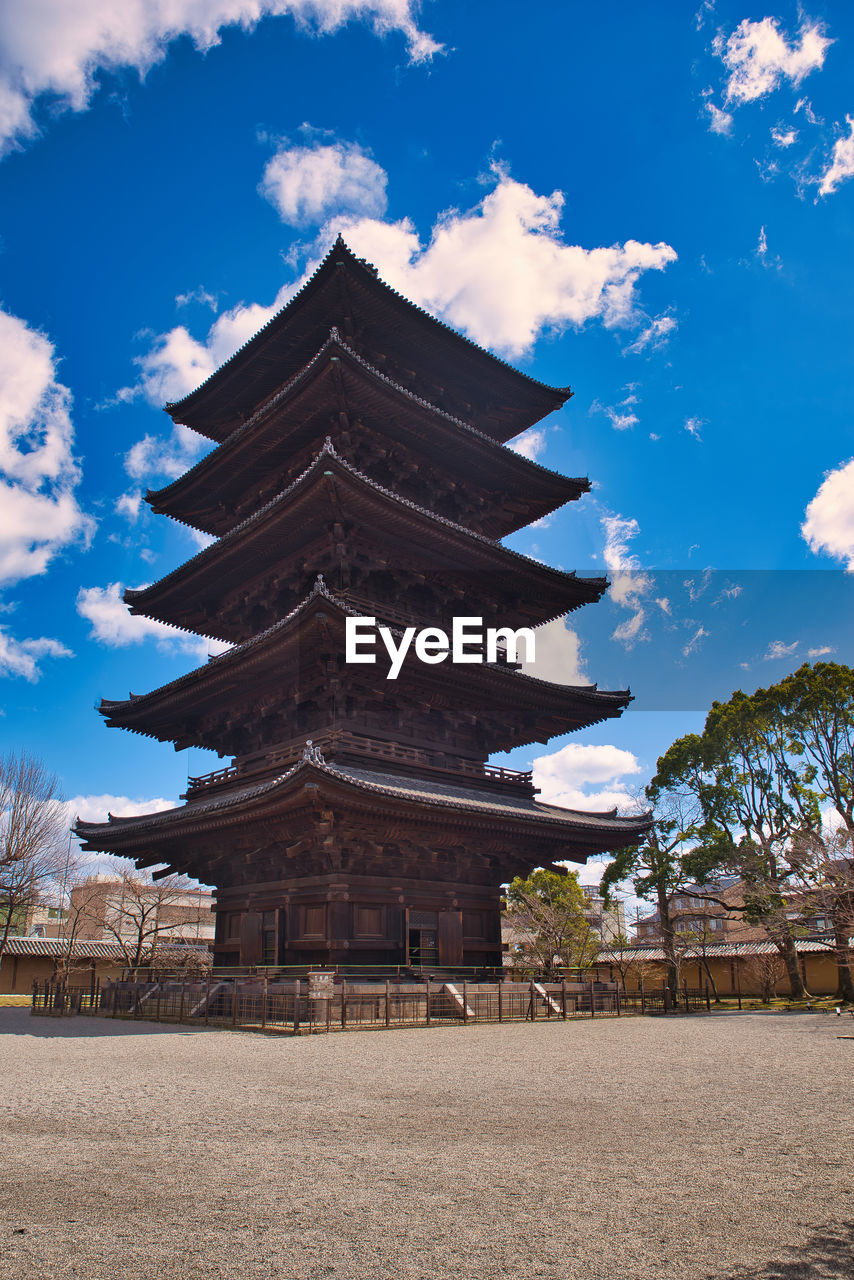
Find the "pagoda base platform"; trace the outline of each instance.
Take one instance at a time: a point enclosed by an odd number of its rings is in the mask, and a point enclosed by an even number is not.
[[[389,876],[358,877],[333,874],[218,890],[215,908],[217,922],[214,964],[222,967],[268,965],[321,967],[339,965],[349,969],[398,966],[412,969],[495,968],[502,966],[500,888]]]

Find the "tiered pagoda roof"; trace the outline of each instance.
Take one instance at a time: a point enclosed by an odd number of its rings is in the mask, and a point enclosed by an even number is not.
[[[570,387],[552,388],[517,371],[417,307],[382,281],[371,265],[353,255],[340,236],[313,276],[261,330],[193,392],[166,407],[174,421],[189,426],[216,441],[222,441],[310,362],[333,325],[356,351],[398,383],[500,441],[508,440],[563,404],[571,395]]]
[[[548,567],[389,491],[339,457],[329,439],[307,469],[292,484],[209,547],[150,587],[124,592],[132,612],[228,642],[245,640],[296,606],[320,570],[334,589],[375,600],[378,613],[394,620],[396,604],[421,617],[422,626],[458,611],[458,600],[466,599],[466,613],[501,617],[501,626],[539,625],[600,597],[607,586],[604,578],[583,578]],[[393,595],[383,591],[377,579],[387,576],[393,562]],[[420,590],[428,596],[422,609],[411,603]]]
[[[648,825],[647,818],[576,812],[537,802],[531,775],[488,764],[489,756],[621,715],[631,694],[543,682],[508,661],[428,664],[409,654],[395,680],[382,643],[374,664],[346,663],[345,636],[348,618],[370,616],[400,639],[400,627],[451,629],[454,617],[481,617],[484,628],[534,628],[602,597],[607,581],[558,570],[506,548],[498,539],[584,495],[590,483],[550,472],[502,444],[565,402],[569,389],[548,387],[507,366],[402,298],[338,240],[310,280],[260,332],[193,393],[168,409],[173,418],[217,442],[212,452],[180,478],[147,496],[153,510],[213,535],[217,541],[152,585],[124,594],[131,611],[233,645],[225,654],[151,692],[100,703],[107,724],[166,742],[215,750],[233,763],[188,785],[184,804],[167,812],[76,826],[86,846],[185,871],[218,886],[219,955],[257,964],[263,920],[279,920],[264,946],[289,963],[305,957],[339,961],[349,955],[426,956],[437,935],[444,962],[500,956],[499,889],[513,875],[632,843]]]
[[[567,478],[497,444],[493,438],[398,385],[364,360],[333,330],[309,363],[216,449],[173,483],[145,495],[153,510],[220,537],[259,505],[259,499],[274,497],[307,468],[327,436],[342,457],[386,487],[428,509],[493,538],[503,537],[589,491],[588,478]],[[448,476],[448,450],[454,457],[454,476]]]

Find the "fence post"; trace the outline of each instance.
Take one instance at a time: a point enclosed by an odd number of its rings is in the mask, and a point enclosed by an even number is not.
[[[299,1034],[300,1026],[300,998],[301,984],[300,979],[294,979],[294,1002],[293,1027],[294,1035]]]
[[[705,986],[705,992],[706,1004],[707,1012],[710,1012],[711,1004],[710,993],[710,989],[709,984],[707,979]]]
[[[671,1011],[671,994],[668,986],[666,980],[662,980],[662,984],[664,1013],[667,1014]]]
[[[616,985],[616,1012],[618,1017],[621,1016],[621,1007],[620,992],[619,981]]]
[[[642,1015],[645,1015],[646,1010],[645,993],[644,984],[642,979],[640,979],[640,983],[641,1011]]]
[[[499,978],[497,990],[497,1002],[498,1022],[503,1023],[503,985],[501,980]]]
[[[431,1025],[430,993],[430,981],[429,976],[425,980],[425,1000],[426,1022],[427,1025]]]
[[[535,986],[533,980],[531,980],[529,989],[531,1020],[533,1023],[536,1019]]]
[[[186,980],[182,980],[181,989],[181,994],[179,1006],[179,1016],[178,1018],[179,1024],[183,1023],[184,1017],[186,994]],[[159,997],[160,988],[158,985],[158,995]]]
[[[342,978],[341,989],[341,1029],[346,1030],[346,980]]]
[[[464,978],[462,985],[463,1013],[463,1020],[464,1024],[468,1024],[468,1010],[467,987],[467,982]]]
[[[238,992],[238,980],[236,974],[233,979],[232,1010],[232,1027],[236,1026],[237,1020]]]
[[[595,997],[594,982],[590,980],[589,986],[589,990],[591,1010],[591,1017],[595,1017]]]
[[[742,1009],[741,984],[740,966],[738,954],[736,957],[735,967],[737,988],[738,1008],[740,1012]]]
[[[267,1022],[268,985],[268,977],[265,973],[262,1000],[262,1016],[261,1021],[262,1031],[266,1030]]]
[[[158,983],[155,1019],[156,1021],[160,1022],[161,1001],[162,987],[162,983]]]
[[[204,1021],[206,1026],[209,1025],[209,1014],[210,992],[210,987],[211,977],[209,971],[206,978],[205,995],[205,1012]]]
[[[683,981],[683,991],[685,1002],[685,1010],[686,1014],[690,1012],[689,997],[688,992],[687,981]]]
[[[387,1029],[390,1025],[390,983],[387,978],[385,981],[385,1025]]]

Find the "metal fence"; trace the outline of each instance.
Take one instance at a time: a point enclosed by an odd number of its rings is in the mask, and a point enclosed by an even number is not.
[[[666,988],[626,995],[616,983],[536,982],[402,981],[346,981],[324,973],[308,979],[272,980],[265,977],[220,977],[215,972],[202,979],[127,980],[83,989],[56,982],[33,985],[33,1014],[64,1015],[85,1012],[107,1017],[300,1035],[338,1030],[483,1023],[553,1021],[593,1017],[699,1011],[708,1008],[708,993],[684,987],[677,1001]]]

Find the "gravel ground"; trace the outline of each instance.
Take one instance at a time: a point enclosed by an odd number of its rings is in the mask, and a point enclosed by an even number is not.
[[[5,1139],[0,1165],[0,1276],[29,1278],[263,1280],[529,1280],[813,1280],[854,1276],[854,1114],[851,1089],[854,1043],[850,1019],[811,1015],[706,1016],[344,1033],[294,1039],[199,1029],[142,1026],[95,1018],[33,1019],[26,1010],[0,1008],[0,1049]]]

